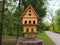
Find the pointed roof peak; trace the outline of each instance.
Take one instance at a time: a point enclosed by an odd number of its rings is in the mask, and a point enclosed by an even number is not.
[[[33,6],[31,4],[27,6]]]
[[[27,8],[31,8],[32,7],[33,8],[31,4],[27,6]]]
[[[28,9],[32,9],[37,17],[39,18],[38,14],[36,13],[31,4],[29,5],[28,5],[21,17],[22,18]]]

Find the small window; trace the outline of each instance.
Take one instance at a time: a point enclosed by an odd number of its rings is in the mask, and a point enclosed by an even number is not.
[[[26,32],[29,32],[29,29],[27,27]]]
[[[34,32],[34,29],[32,27],[31,32]]]
[[[31,14],[28,15],[31,16]]]
[[[29,24],[31,24],[31,21],[29,21]]]
[[[31,12],[30,10],[29,12]]]
[[[33,21],[33,24],[35,24],[35,21]]]
[[[25,24],[27,24],[27,21],[25,21]]]

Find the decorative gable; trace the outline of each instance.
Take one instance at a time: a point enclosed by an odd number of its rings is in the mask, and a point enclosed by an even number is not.
[[[22,16],[21,15],[21,19],[23,17],[38,17],[37,13],[35,11],[31,5],[29,5],[26,9]]]

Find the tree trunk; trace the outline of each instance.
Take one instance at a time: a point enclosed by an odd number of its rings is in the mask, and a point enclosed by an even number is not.
[[[2,22],[0,22],[0,45],[2,45]]]
[[[52,24],[53,28],[52,26],[53,30],[54,31],[55,31],[54,26],[54,22],[52,17]]]
[[[19,25],[20,19],[20,1],[22,0],[19,0],[19,12],[18,21],[18,25],[17,36],[17,40],[19,37],[19,31],[20,23]]]
[[[1,18],[0,27],[0,45],[2,45],[2,35],[3,23],[2,22],[4,13],[5,1],[6,0],[3,0],[2,12]]]

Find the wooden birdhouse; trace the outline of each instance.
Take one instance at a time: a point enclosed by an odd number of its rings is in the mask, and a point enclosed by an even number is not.
[[[19,38],[17,42],[17,45],[44,45],[44,40],[36,38],[37,29],[38,21],[39,16],[37,14],[31,5],[29,5],[26,9],[21,17],[22,19],[23,31],[23,35],[24,37],[23,38]]]
[[[35,35],[37,31],[38,18],[39,17],[31,5],[29,5],[26,9],[21,17],[22,18],[23,30],[23,34],[25,38],[35,38],[37,36]]]

